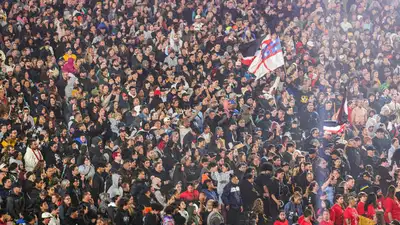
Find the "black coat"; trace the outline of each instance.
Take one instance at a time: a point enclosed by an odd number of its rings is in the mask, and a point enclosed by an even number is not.
[[[144,225],[159,225],[161,221],[161,220],[158,215],[150,213],[146,215],[144,221]]]
[[[132,218],[129,214],[129,212],[125,210],[118,209],[114,219],[115,224],[122,225],[127,225],[131,224]]]
[[[9,215],[14,219],[19,219],[20,217],[19,215],[24,213],[25,211],[25,199],[22,193],[21,193],[18,195],[17,195],[13,192],[11,192],[11,195],[7,197],[7,200],[6,209]]]
[[[244,209],[247,210],[252,208],[253,206],[254,201],[257,199],[259,194],[252,183],[245,179],[240,184],[240,188],[243,204]]]
[[[97,201],[99,198],[100,193],[103,193],[104,191],[104,180],[102,176],[98,173],[96,172],[93,177],[92,182],[92,189],[91,193],[93,197],[94,202],[97,203]]]

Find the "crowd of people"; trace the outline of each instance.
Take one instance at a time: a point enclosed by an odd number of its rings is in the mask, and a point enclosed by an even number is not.
[[[399,224],[400,210],[400,9],[398,0],[156,0],[2,0],[0,11],[0,224],[59,225],[123,225],[128,224],[161,225],[242,225],[246,224],[317,225]],[[286,65],[256,80],[241,61],[244,57],[253,55],[266,35],[280,38]],[[324,130],[324,120],[338,120],[338,111],[345,100],[347,113],[345,128],[337,133]]]

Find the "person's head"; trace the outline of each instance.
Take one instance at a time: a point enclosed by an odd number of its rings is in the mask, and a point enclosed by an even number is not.
[[[394,185],[390,185],[388,188],[386,197],[388,198],[395,199],[396,189]]]
[[[383,158],[380,160],[381,166],[386,168],[389,167],[389,163],[387,159],[385,158]]]
[[[179,209],[181,210],[185,210],[186,209],[186,205],[185,201],[181,201],[178,206]]]
[[[43,223],[44,224],[49,224],[51,219],[53,216],[48,212],[43,212],[41,215]]]
[[[92,198],[91,192],[87,191],[85,192],[84,193],[82,198],[84,200],[82,201],[89,202]]]
[[[231,175],[231,182],[236,185],[239,183],[239,178],[235,175]]]
[[[294,204],[301,204],[302,198],[302,197],[301,193],[296,191],[293,195],[292,199]]]
[[[163,168],[162,164],[163,163],[159,162],[155,164],[155,170],[158,172],[162,172]]]
[[[322,214],[322,217],[323,221],[329,221],[330,219],[330,213],[328,209],[325,209]]]
[[[275,175],[276,179],[281,180],[283,179],[284,175],[284,170],[281,168],[280,168],[276,170]]]
[[[167,215],[172,215],[174,211],[174,206],[173,205],[169,205],[165,207],[167,208],[164,209],[164,213]]]
[[[308,208],[305,209],[303,214],[305,219],[310,220],[312,216],[312,211]]]
[[[353,188],[355,183],[355,181],[353,177],[349,175],[348,175],[346,179],[345,188],[349,189],[349,190]]]
[[[285,211],[281,210],[279,213],[278,217],[280,221],[285,221],[286,220],[286,216]]]
[[[368,210],[368,206],[371,205],[375,208],[377,207],[377,197],[375,193],[371,192],[370,194],[369,192],[364,208],[366,210]]]
[[[342,195],[341,194],[337,194],[335,197],[335,203],[341,205],[343,205],[344,201],[344,199]]]
[[[143,171],[145,170],[140,169],[139,168],[137,173],[138,175],[138,179],[140,180],[144,180],[146,176],[145,172]]]
[[[358,194],[358,198],[360,202],[364,202],[365,203],[367,199],[367,195],[368,196],[365,192],[361,192]]]
[[[213,200],[212,205],[213,210],[219,210],[219,205],[218,201]]]
[[[19,195],[21,193],[22,189],[19,183],[15,183],[17,184],[13,184],[13,186],[12,191],[17,195]]]
[[[48,210],[49,208],[47,201],[42,201],[40,204],[40,208],[42,212],[44,212]]]
[[[349,207],[354,207],[357,203],[356,198],[355,198],[351,196],[350,196],[348,200]]]
[[[123,197],[119,199],[117,203],[117,205],[120,210],[127,210],[128,206],[129,200],[128,198]]]
[[[4,189],[11,189],[12,183],[11,179],[8,177],[3,177],[2,182]]]
[[[206,185],[207,189],[214,189],[214,185],[212,181],[213,180],[207,179],[209,180],[204,181],[205,185]]]

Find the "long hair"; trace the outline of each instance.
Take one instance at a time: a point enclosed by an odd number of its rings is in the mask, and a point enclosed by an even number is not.
[[[314,187],[318,184],[317,183],[316,181],[312,181],[307,188],[305,194],[305,196],[309,196],[309,194],[313,191]]]
[[[368,194],[367,200],[364,206],[364,210],[367,212],[369,205],[373,204],[372,205],[375,209],[377,206],[377,197],[375,193],[372,192]]]
[[[184,186],[183,188],[187,188],[186,187],[187,180],[186,173],[181,171],[182,167],[184,167],[181,163],[177,163],[175,166],[175,167],[172,178],[173,180],[173,184],[176,185],[179,181],[180,183],[181,181]]]
[[[395,197],[396,189],[394,185],[390,185],[388,188],[386,197],[388,198],[395,199]]]
[[[263,202],[261,198],[257,198],[254,202],[253,205],[253,209],[252,209],[256,214],[260,214],[264,213],[264,207]]]

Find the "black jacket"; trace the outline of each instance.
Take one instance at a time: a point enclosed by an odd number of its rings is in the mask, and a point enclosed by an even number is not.
[[[114,220],[115,224],[120,225],[127,225],[131,224],[132,218],[129,214],[128,211],[124,210],[118,209]]]
[[[92,193],[91,191],[93,198],[94,202],[97,203],[97,201],[101,192],[102,194],[104,191],[104,180],[102,176],[97,172],[96,172],[93,177],[92,184],[93,184],[92,189]]]
[[[18,195],[16,194],[12,191],[10,196],[7,197],[7,200],[6,209],[10,216],[14,219],[18,219],[20,218],[19,214],[21,214],[25,212],[25,199],[22,193],[21,193]]]
[[[258,197],[259,194],[258,193],[255,188],[253,184],[248,181],[249,180],[244,179],[240,184],[240,190],[242,198],[243,204],[243,206],[245,210],[253,208],[252,207],[254,202]]]

